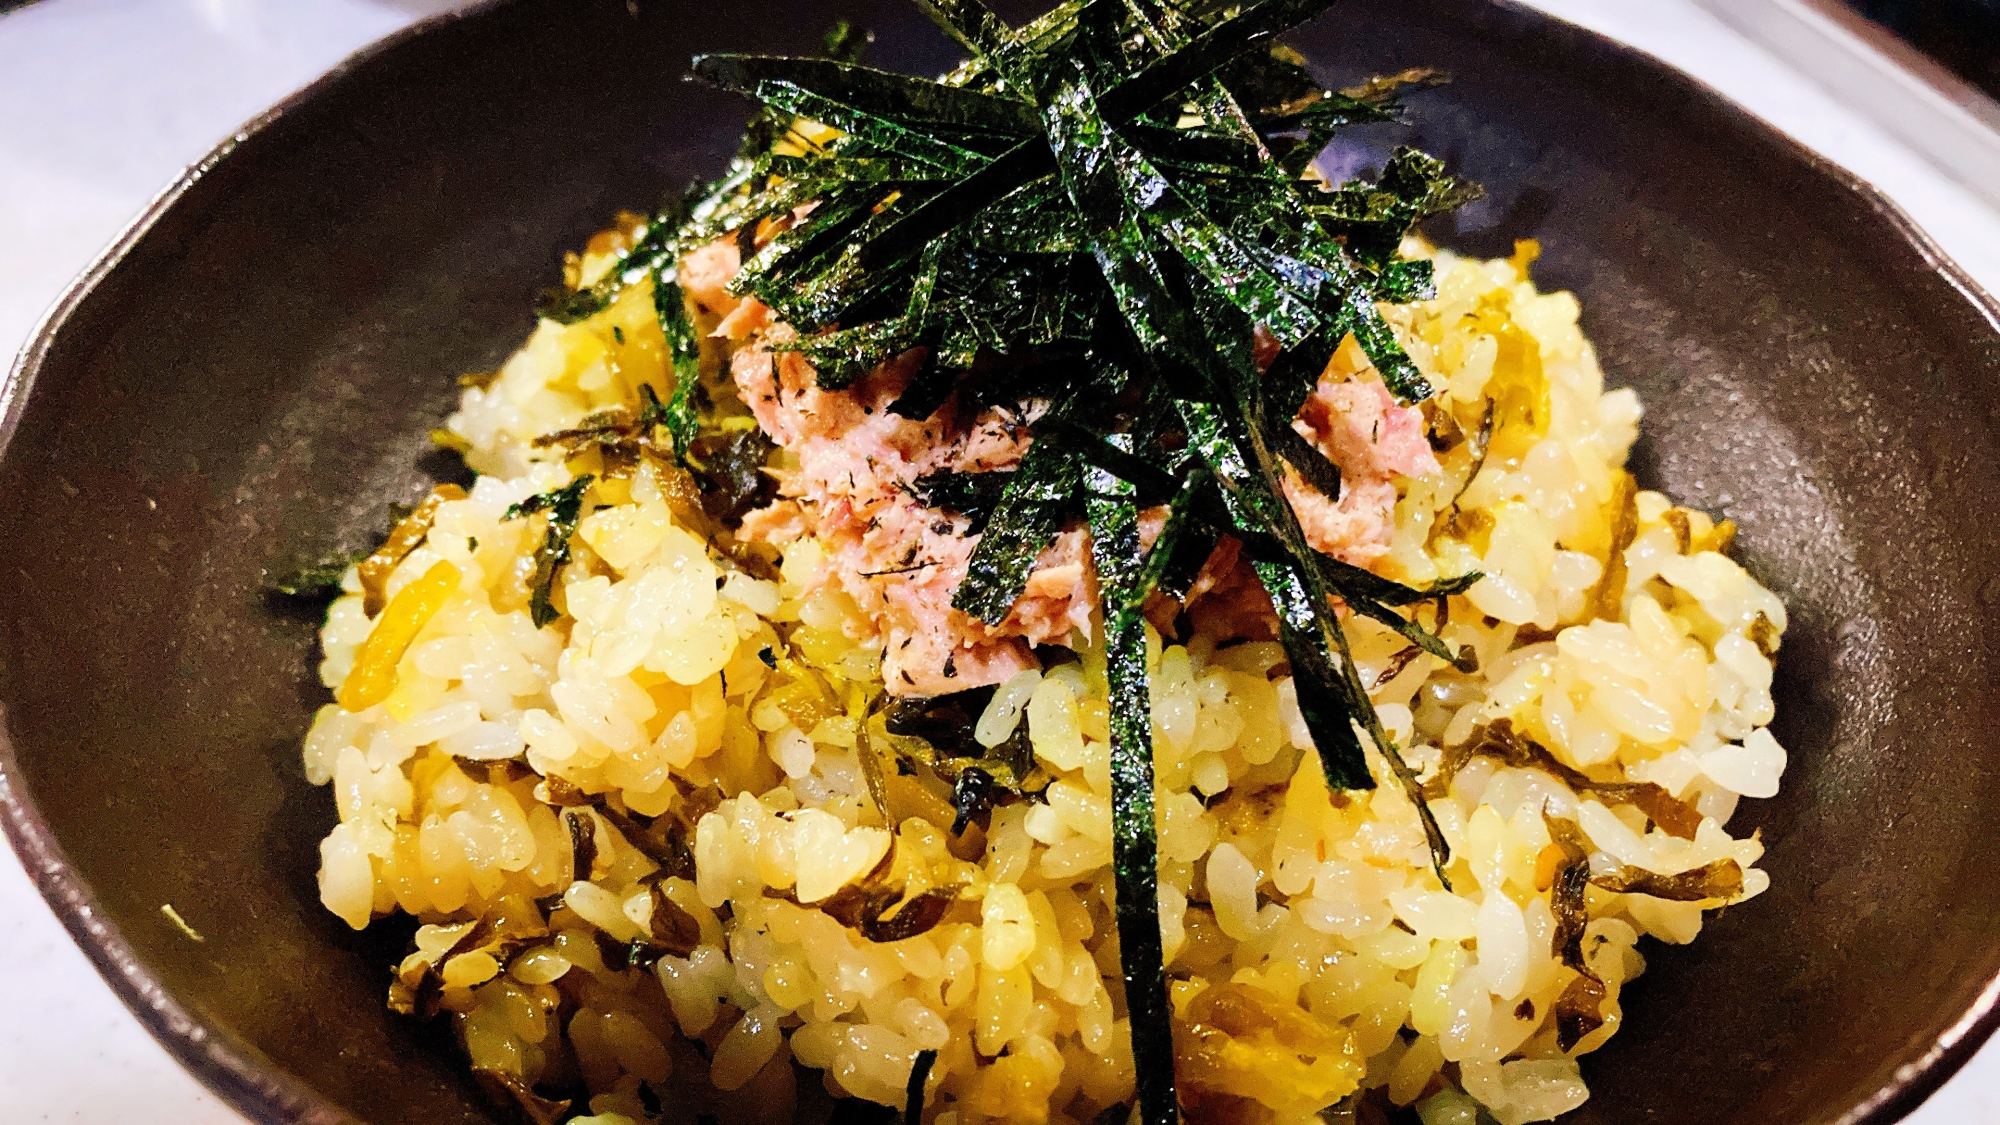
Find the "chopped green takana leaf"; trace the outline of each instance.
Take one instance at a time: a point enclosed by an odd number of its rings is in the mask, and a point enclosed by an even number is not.
[[[1476,727],[1464,741],[1446,749],[1435,776],[1425,783],[1426,796],[1433,798],[1446,796],[1457,773],[1475,757],[1491,757],[1510,767],[1541,770],[1578,793],[1599,797],[1607,804],[1631,804],[1669,835],[1692,841],[1702,819],[1698,811],[1658,784],[1647,782],[1599,782],[1560,761],[1552,752],[1516,731],[1509,719],[1501,719]]]
[[[583,498],[595,477],[585,473],[563,488],[533,496],[509,507],[502,519],[514,519],[537,513],[546,514],[547,526],[543,541],[535,552],[536,569],[531,587],[530,609],[533,622],[539,629],[562,616],[552,604],[553,586],[558,571],[572,558],[570,542],[581,519]]]
[[[331,556],[313,563],[307,564],[271,583],[270,588],[280,594],[309,601],[325,601],[338,596],[341,591],[340,582],[349,568],[370,556],[370,551],[362,550],[342,555]]]
[[[995,689],[989,686],[937,697],[886,697],[878,702],[878,716],[868,726],[881,728],[879,738],[870,738],[870,746],[879,746],[897,759],[900,767],[925,767],[953,784],[956,797],[962,787],[965,804],[958,807],[967,822],[993,804],[1039,794],[1050,782],[1047,774],[1035,760],[1025,724],[999,745],[987,748],[972,738],[973,728]]]
[[[554,1100],[539,1095],[526,1080],[516,1074],[496,1068],[475,1067],[472,1072],[476,1081],[496,1104],[514,1104],[519,1108],[524,1119],[534,1125],[556,1125],[567,1116],[571,1104],[570,1100]]]

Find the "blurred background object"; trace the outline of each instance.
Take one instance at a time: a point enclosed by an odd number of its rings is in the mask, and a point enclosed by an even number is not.
[[[2000,206],[2000,103],[1988,92],[2000,86],[2000,0],[1696,0],[1709,13],[1817,84],[1846,106],[1896,137],[1962,186],[1992,205]]]
[[[1992,97],[2000,100],[2000,0],[1843,0],[1850,9],[1891,32]]]

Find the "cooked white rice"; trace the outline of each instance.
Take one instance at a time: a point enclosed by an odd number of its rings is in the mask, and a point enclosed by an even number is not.
[[[1006,805],[954,843],[946,801],[906,777],[898,800],[931,813],[883,825],[855,757],[857,722],[878,686],[880,656],[844,594],[804,594],[821,554],[810,537],[785,547],[781,582],[752,578],[675,518],[660,467],[594,485],[557,602],[568,616],[537,630],[526,607],[541,519],[502,519],[510,505],[592,470],[530,442],[670,382],[645,287],[581,325],[542,324],[489,385],[468,389],[451,423],[481,475],[466,497],[441,503],[428,537],[387,579],[388,608],[370,620],[353,571],[325,623],[323,682],[340,691],[374,630],[412,636],[373,655],[386,698],[355,711],[323,707],[304,745],[308,777],[332,785],[341,820],[322,844],[322,901],[354,928],[399,910],[423,922],[397,988],[431,988],[475,1065],[554,1092],[588,1088],[588,1122],[785,1120],[804,1065],[833,1093],[900,1107],[917,1051],[939,1051],[924,1096],[934,1125],[1090,1122],[1135,1089],[1115,943],[1106,704],[1101,654],[1006,682],[976,731],[990,745],[1024,722],[1053,781],[1043,802]],[[1466,676],[1421,655],[1373,691],[1382,718],[1419,769],[1501,717],[1595,781],[1655,781],[1705,816],[1692,841],[1671,837],[1631,806],[1580,796],[1548,773],[1475,758],[1432,806],[1454,853],[1449,894],[1434,876],[1417,814],[1378,757],[1376,791],[1328,795],[1275,643],[1218,645],[1208,629],[1181,645],[1150,644],[1162,925],[1176,1010],[1185,1018],[1205,991],[1266,1012],[1277,1029],[1226,1036],[1183,1064],[1183,1096],[1217,1095],[1255,1121],[1302,1122],[1377,1087],[1432,1125],[1473,1125],[1479,1105],[1504,1125],[1554,1118],[1588,1096],[1576,1060],[1618,1031],[1620,988],[1644,969],[1638,938],[1691,942],[1716,901],[1685,903],[1590,888],[1584,951],[1608,990],[1604,1023],[1568,1053],[1558,1048],[1551,1008],[1576,974],[1553,953],[1549,813],[1576,820],[1596,850],[1592,865],[1676,873],[1728,858],[1745,868],[1745,899],[1765,888],[1760,842],[1724,830],[1740,798],[1774,795],[1786,756],[1770,733],[1772,656],[1786,620],[1780,601],[1723,553],[1729,530],[1642,491],[1622,585],[1599,603],[1641,405],[1630,390],[1608,391],[1569,294],[1538,294],[1526,275],[1529,256],[1478,262],[1437,253],[1439,297],[1389,313],[1411,355],[1442,392],[1435,410],[1473,421],[1497,403],[1493,451],[1468,485],[1464,457],[1403,486],[1384,575],[1419,584],[1477,569],[1487,577],[1452,602],[1446,642],[1474,648],[1482,671]],[[657,866],[600,811],[579,808],[596,862],[576,871],[560,798],[579,790],[642,817],[692,811],[695,878],[662,881],[663,895],[700,926],[698,948],[642,968],[612,970],[604,950],[650,933]],[[895,876],[912,887],[964,885],[942,924],[914,938],[876,945],[818,908],[894,846]],[[1375,683],[1405,644],[1360,618],[1349,623],[1365,682]]]

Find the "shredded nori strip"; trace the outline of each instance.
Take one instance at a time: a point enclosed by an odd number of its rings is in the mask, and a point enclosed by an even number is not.
[[[699,370],[700,348],[698,335],[687,311],[685,294],[670,266],[677,270],[677,264],[661,263],[653,272],[655,313],[664,333],[669,364],[675,379],[673,392],[663,409],[649,386],[640,390],[646,400],[645,413],[665,426],[670,434],[675,458],[684,466],[699,427],[698,397],[700,386]]]
[[[1171,1125],[1180,1114],[1174,1086],[1173,1046],[1158,907],[1158,883],[1151,734],[1151,706],[1146,664],[1144,553],[1139,538],[1133,486],[1102,470],[1091,470],[1087,479],[1092,556],[1102,589],[1111,745],[1111,789],[1116,919],[1138,1085],[1137,1096],[1144,1120],[1155,1125]]]
[[[538,316],[564,324],[575,324],[603,311],[630,285],[651,273],[661,261],[670,261],[687,248],[673,237],[681,230],[679,207],[670,206],[648,220],[636,243],[621,253],[599,280],[589,286],[573,290],[548,290],[536,309]]]
[[[1081,462],[1073,453],[1053,442],[1032,444],[1004,486],[968,563],[966,576],[953,595],[953,606],[988,623],[1003,621],[1024,589],[1037,557],[1076,513],[1076,499],[1081,487]],[[1067,414],[1075,404],[1061,403],[1052,413]]]
[[[967,535],[982,533],[994,509],[998,505],[1013,474],[1012,470],[985,472],[960,472],[947,470],[921,476],[912,483],[909,490],[912,496],[927,507],[964,515],[968,521]]]
[[[906,1105],[903,1125],[921,1125],[926,1082],[939,1054],[935,1049],[925,1049],[917,1052],[913,1060],[911,1071],[906,1088]]]
[[[581,519],[583,497],[595,478],[590,474],[583,474],[561,489],[535,495],[508,508],[502,519],[518,518],[534,513],[546,513],[547,527],[543,542],[535,552],[536,569],[532,580],[530,605],[532,622],[540,629],[562,616],[552,603],[553,585],[558,572],[571,558],[571,540]]]
[[[1290,430],[1291,419],[1336,347],[1352,335],[1398,398],[1417,402],[1432,393],[1376,307],[1430,294],[1430,269],[1395,252],[1411,223],[1463,201],[1474,191],[1420,152],[1397,150],[1375,182],[1327,190],[1299,173],[1339,128],[1398,118],[1397,95],[1435,77],[1413,71],[1339,94],[1325,89],[1273,37],[1320,13],[1332,0],[1251,0],[1235,7],[1068,2],[1031,24],[1011,28],[977,0],[919,0],[929,16],[974,57],[939,83],[856,66],[841,48],[813,61],[715,55],[696,60],[695,74],[764,103],[740,155],[670,234],[656,221],[613,273],[627,280],[646,263],[669,342],[687,340],[675,252],[643,259],[640,250],[733,236],[747,254],[731,291],[756,296],[801,334],[793,348],[815,365],[822,388],[841,389],[888,359],[921,348],[922,365],[891,411],[921,419],[944,407],[1047,406],[1026,429],[1035,440],[1013,473],[922,479],[911,488],[927,505],[960,514],[980,535],[952,605],[989,624],[1007,617],[1042,552],[1064,528],[1087,522],[1105,599],[1107,666],[1112,695],[1114,858],[1121,948],[1144,1122],[1169,1125],[1178,1117],[1157,913],[1143,606],[1155,589],[1179,595],[1225,535],[1239,541],[1276,604],[1303,711],[1331,785],[1372,788],[1363,730],[1420,813],[1441,881],[1450,854],[1415,777],[1374,711],[1336,612],[1342,604],[1399,632],[1414,649],[1465,669],[1470,662],[1400,610],[1460,593],[1477,575],[1421,591],[1342,566],[1310,549],[1280,487],[1287,468],[1336,495],[1339,477],[1323,454]],[[959,832],[993,800],[1017,799],[1048,781],[1022,746],[972,744],[973,699],[948,723],[939,701],[889,702],[869,714],[859,740],[863,771],[886,819],[885,760],[951,781]],[[904,903],[882,873],[819,906],[868,934],[935,924],[956,894],[935,889]],[[675,396],[660,412],[679,455],[721,492],[697,426],[699,384],[676,364]],[[1150,555],[1137,540],[1137,508],[1165,502],[1169,521]],[[1260,370],[1248,348],[1259,325],[1280,344],[1277,361]],[[752,457],[743,455],[723,483],[747,485]]]

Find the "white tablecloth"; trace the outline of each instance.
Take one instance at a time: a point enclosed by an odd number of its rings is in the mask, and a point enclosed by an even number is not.
[[[58,292],[175,175],[243,121],[328,68],[348,52],[423,15],[452,5],[450,0],[47,0],[0,18],[0,357],[11,356]],[[0,858],[0,1121],[99,1124],[144,1121],[167,1125],[241,1125],[241,1119],[185,1074],[115,999],[49,912],[10,853]],[[1534,0],[1543,9],[1641,47],[1692,73],[1832,158],[1862,172],[1912,214],[1988,289],[2000,293],[2000,217],[1896,140],[1725,26],[1691,0]],[[1911,1119],[1921,1125],[2000,1122],[2000,1047],[1989,1047]]]

